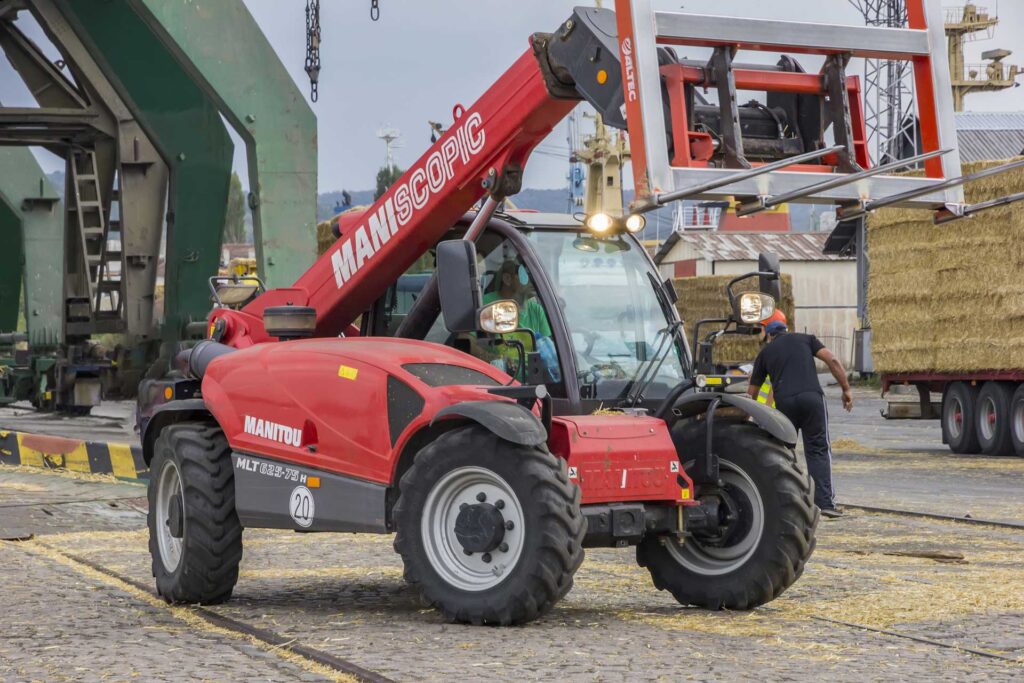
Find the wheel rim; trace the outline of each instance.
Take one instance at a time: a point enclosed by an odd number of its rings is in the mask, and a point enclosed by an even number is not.
[[[979,425],[981,434],[986,441],[990,441],[994,439],[997,427],[998,415],[994,400],[990,397],[987,397],[981,401],[979,412]]]
[[[162,561],[168,572],[174,572],[181,560],[182,548],[182,539],[173,537],[170,527],[172,511],[171,506],[181,504],[184,499],[183,489],[179,469],[173,461],[167,459],[162,466],[158,476],[156,510],[155,508],[157,540]],[[181,508],[182,525],[184,528],[184,507]]]
[[[1024,444],[1024,401],[1017,401],[1014,407],[1013,416],[1013,432],[1017,444]]]
[[[451,586],[468,591],[483,591],[494,587],[501,583],[515,567],[522,553],[525,530],[525,520],[521,504],[510,485],[501,477],[490,470],[478,467],[463,467],[450,471],[433,486],[427,498],[421,523],[421,532],[428,560],[436,573]],[[481,494],[496,505],[502,501],[501,514],[506,528],[501,542],[507,545],[507,550],[495,549],[489,553],[478,552],[468,555],[456,534],[455,523],[464,505],[470,506],[479,503]]]
[[[755,552],[764,533],[765,514],[763,501],[757,487],[749,476],[734,463],[720,459],[720,476],[725,489],[739,509],[740,517],[737,530],[724,546],[706,545],[697,537],[690,537],[682,544],[672,538],[666,540],[668,550],[676,561],[689,570],[704,575],[722,575],[735,570],[744,564]]]
[[[963,405],[958,397],[952,397],[949,404],[950,408],[947,415],[947,429],[951,437],[957,440],[961,436],[963,429]]]

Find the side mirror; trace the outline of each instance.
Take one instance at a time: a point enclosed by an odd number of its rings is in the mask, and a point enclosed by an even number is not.
[[[518,305],[513,301],[496,301],[481,307],[482,294],[480,290],[475,243],[465,240],[448,240],[438,244],[436,254],[438,290],[442,313],[445,325],[450,332],[457,333],[482,331],[490,333],[507,333],[518,329]]]
[[[759,253],[758,268],[759,272],[769,272],[774,274],[774,277],[762,276],[759,277],[759,291],[772,297],[776,302],[781,301],[782,296],[781,291],[780,261],[776,254],[766,253]]]

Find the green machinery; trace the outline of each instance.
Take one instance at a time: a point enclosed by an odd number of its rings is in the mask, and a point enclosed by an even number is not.
[[[315,258],[316,119],[241,0],[103,0],[24,0],[0,4],[0,47],[36,100],[38,108],[0,107],[0,145],[0,186],[0,235],[7,260],[19,255],[25,267],[0,274],[0,402],[26,399],[41,407],[82,413],[100,401],[101,391],[129,396],[148,367],[160,373],[181,340],[202,329],[210,304],[207,278],[217,273],[234,146],[223,121],[228,121],[246,145],[258,269],[270,286],[290,284]],[[43,178],[29,152],[16,146],[41,146],[65,160],[66,182],[63,206]],[[28,14],[62,56],[55,64],[28,34]],[[11,336],[21,289],[25,292],[27,341]],[[161,254],[164,258],[164,308],[161,322],[153,313]],[[115,349],[98,349],[93,340],[99,334],[118,335]],[[3,173],[8,164],[20,165],[21,174]],[[45,233],[50,248],[37,247]]]

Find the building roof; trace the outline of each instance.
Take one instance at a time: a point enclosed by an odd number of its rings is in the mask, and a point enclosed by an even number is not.
[[[668,255],[672,248],[681,241],[687,243],[697,251],[702,259],[711,262],[734,261],[757,261],[760,252],[774,253],[783,261],[848,261],[851,257],[822,254],[828,232],[797,233],[675,232],[668,238],[655,255],[655,262],[660,264]]]
[[[957,112],[956,117],[956,125],[961,158],[963,162],[1003,160],[1024,154],[1024,112]]]

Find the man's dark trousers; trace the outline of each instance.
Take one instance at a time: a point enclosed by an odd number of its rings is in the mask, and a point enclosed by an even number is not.
[[[808,470],[815,484],[815,504],[822,509],[830,509],[835,508],[831,468],[831,453],[826,402],[822,393],[816,392],[805,392],[786,397],[776,397],[776,408],[788,417],[795,427],[801,432]]]

